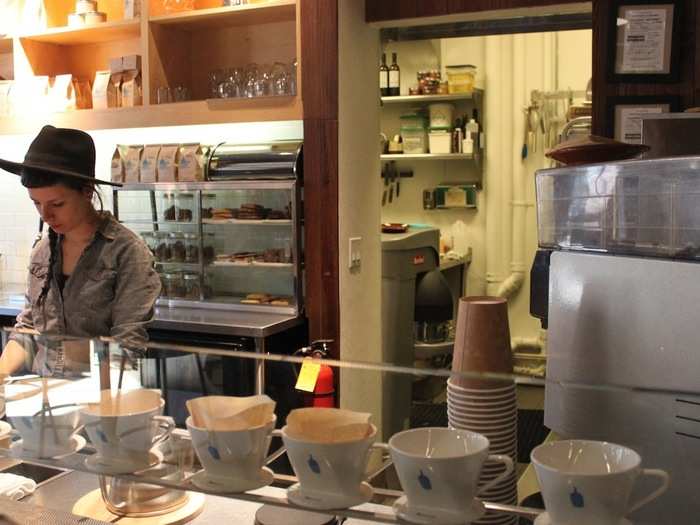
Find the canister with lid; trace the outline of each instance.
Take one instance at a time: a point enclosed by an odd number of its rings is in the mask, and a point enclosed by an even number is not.
[[[169,234],[169,238],[168,243],[170,254],[170,262],[178,262],[182,263],[186,261],[186,250],[184,234],[179,232],[174,232]]]
[[[193,300],[201,300],[201,291],[200,278],[199,274],[193,273],[185,273],[183,277],[184,277],[184,295],[186,299]]]
[[[192,233],[183,234],[185,250],[185,259],[184,259],[186,263],[199,263],[199,247],[198,238],[196,234]]]
[[[446,66],[448,81],[448,89],[449,93],[470,93],[473,91],[474,87],[476,72],[476,66],[469,64],[462,65],[456,65]]]
[[[183,277],[181,273],[177,272],[163,273],[163,279],[166,296],[171,299],[180,298],[184,298],[185,293]]]

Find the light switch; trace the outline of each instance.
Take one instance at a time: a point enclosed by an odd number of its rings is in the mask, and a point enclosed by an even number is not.
[[[349,239],[349,268],[352,269],[359,268],[361,264],[361,237],[353,237]]]

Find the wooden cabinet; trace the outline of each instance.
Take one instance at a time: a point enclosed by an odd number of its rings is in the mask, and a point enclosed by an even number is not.
[[[17,133],[34,129],[38,121],[51,122],[57,125],[94,129],[233,122],[302,119],[303,115],[299,86],[296,96],[210,99],[209,72],[217,68],[243,67],[250,63],[265,64],[298,62],[297,74],[300,79],[299,18],[297,0],[276,0],[222,8],[222,0],[197,0],[195,10],[164,15],[157,0],[141,0],[141,19],[124,20],[123,0],[100,0],[99,9],[107,13],[108,22],[76,28],[66,26],[68,14],[73,10],[74,0],[46,1],[48,29],[35,33],[22,33],[0,40],[0,76],[20,81],[32,76],[70,74],[80,78],[93,80],[96,71],[108,69],[110,58],[135,54],[142,55],[143,107],[69,111],[61,113],[49,113],[33,108],[28,119],[23,108],[15,108],[15,116],[0,119],[0,133]],[[192,101],[157,105],[156,92],[160,86],[186,86],[191,94]]]
[[[525,8],[573,3],[579,3],[581,0],[434,0],[430,1],[418,0],[365,0],[365,17],[367,22],[376,22],[414,18],[439,16],[505,9]]]

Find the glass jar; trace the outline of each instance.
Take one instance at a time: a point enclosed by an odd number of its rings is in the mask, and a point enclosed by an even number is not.
[[[193,273],[185,273],[183,277],[184,283],[184,297],[189,300],[194,300],[198,301],[201,297],[201,293],[200,278],[199,274]]]
[[[184,234],[179,232],[169,233],[168,245],[170,253],[170,262],[178,262],[183,263],[186,259],[186,247],[185,243]]]
[[[179,222],[192,222],[194,215],[195,204],[194,199],[194,194],[190,193],[178,193],[176,196],[177,220]]]
[[[163,298],[167,298],[167,293],[165,277],[164,276],[165,274],[160,271],[158,271],[158,275],[161,281],[161,291],[159,296]]]
[[[201,194],[201,201],[202,219],[211,219],[212,217],[216,202],[216,194]]]
[[[184,241],[185,251],[185,255],[184,262],[188,263],[195,264],[199,263],[199,245],[197,235],[193,233],[186,233],[183,235]]]
[[[154,233],[154,244],[155,242],[154,255],[156,262],[169,262],[171,258],[171,254],[169,242],[169,234],[166,232],[158,231]]]
[[[469,93],[473,92],[476,73],[476,66],[469,64],[459,65],[446,66],[446,70],[448,79],[448,91],[450,94],[455,93]]]
[[[182,274],[178,272],[163,273],[165,295],[171,299],[184,298],[185,294],[184,283]]]
[[[163,193],[161,197],[161,205],[163,216],[163,221],[176,221],[178,216],[175,195],[172,193]]]
[[[205,233],[202,240],[202,250],[203,260],[204,264],[208,264],[214,261],[216,252],[215,249],[215,242],[216,238],[215,234],[211,233]]]

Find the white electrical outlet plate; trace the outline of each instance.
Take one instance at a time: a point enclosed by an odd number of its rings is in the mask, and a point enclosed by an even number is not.
[[[349,268],[352,269],[359,268],[361,264],[361,237],[353,237],[349,239]]]

